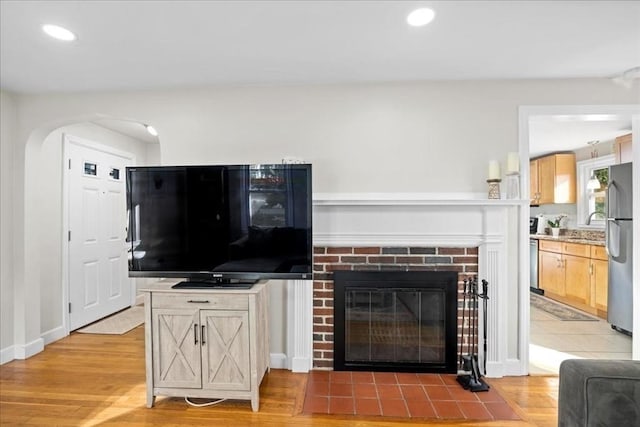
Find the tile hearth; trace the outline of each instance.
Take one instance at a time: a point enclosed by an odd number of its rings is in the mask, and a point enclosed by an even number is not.
[[[465,390],[456,382],[456,375],[376,372],[324,371],[311,371],[308,380],[303,413],[400,417],[407,418],[460,419],[484,421],[493,420],[519,420],[520,418],[494,388],[487,392],[475,393]]]

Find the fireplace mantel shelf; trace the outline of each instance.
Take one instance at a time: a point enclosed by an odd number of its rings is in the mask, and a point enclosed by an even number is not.
[[[336,193],[315,193],[313,201],[314,206],[453,206],[528,206],[531,201],[522,199],[491,199],[483,198],[485,194],[479,195],[476,193],[465,193],[461,195],[456,193]]]

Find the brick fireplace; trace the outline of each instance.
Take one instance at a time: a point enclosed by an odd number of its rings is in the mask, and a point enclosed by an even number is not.
[[[477,275],[478,269],[478,248],[450,247],[389,247],[375,246],[325,247],[314,247],[313,318],[313,369],[333,369],[334,355],[334,293],[333,272],[338,270],[359,271],[453,271],[458,273],[458,295],[459,305],[462,305],[462,281],[470,276]],[[461,332],[461,320],[459,316],[458,321],[458,342],[463,339]]]
[[[286,353],[280,365],[296,372],[307,372],[312,369],[331,369],[333,328],[332,286],[331,273],[339,269],[459,269],[460,278],[475,274],[489,282],[489,298],[487,308],[487,327],[486,376],[525,375],[528,371],[528,318],[520,318],[522,307],[528,303],[528,231],[518,225],[528,222],[528,200],[486,200],[486,194],[411,194],[396,193],[328,194],[314,193],[313,238],[316,253],[315,280],[289,281],[286,286],[287,310]],[[486,353],[480,348],[481,360]]]

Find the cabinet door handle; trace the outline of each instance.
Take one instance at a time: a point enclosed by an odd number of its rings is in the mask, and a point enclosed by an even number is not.
[[[196,324],[194,324],[194,345],[196,345],[198,344],[198,340],[197,336],[198,332],[198,325]]]
[[[207,344],[205,342],[205,325],[202,325],[201,328],[201,345],[205,346],[203,345]]]
[[[211,301],[207,300],[189,300],[186,302],[191,303],[208,303]]]

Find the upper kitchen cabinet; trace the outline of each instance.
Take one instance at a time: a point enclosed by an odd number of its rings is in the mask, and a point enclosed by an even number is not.
[[[546,156],[536,159],[530,161],[530,204],[535,205],[561,203],[576,203],[576,162],[574,153],[563,153]]]
[[[616,158],[616,164],[631,162],[632,160],[632,134],[630,133],[615,138],[614,146],[614,150]]]

